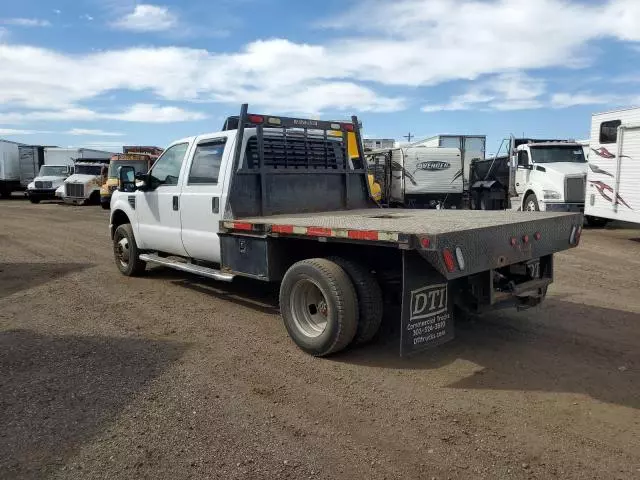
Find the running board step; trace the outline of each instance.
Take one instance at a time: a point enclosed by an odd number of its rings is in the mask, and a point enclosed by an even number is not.
[[[198,275],[220,281],[229,282],[233,281],[234,275],[223,273],[219,270],[202,266],[161,257],[154,254],[140,254],[139,256],[140,260],[151,263]]]

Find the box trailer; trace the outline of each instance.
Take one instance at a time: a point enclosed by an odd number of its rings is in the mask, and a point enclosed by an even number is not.
[[[587,174],[587,183],[585,215],[602,219],[602,223],[609,220],[616,220],[640,223],[640,107],[593,114],[591,127],[589,168]]]
[[[44,163],[48,165],[66,165],[73,166],[77,160],[86,159],[103,159],[108,160],[116,153],[85,148],[72,148],[46,147],[44,153]]]

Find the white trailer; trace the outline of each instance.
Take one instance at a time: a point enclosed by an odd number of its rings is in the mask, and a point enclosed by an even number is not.
[[[587,181],[585,214],[604,220],[616,220],[640,223],[640,107],[600,113],[592,115],[590,145],[589,168],[587,174]]]
[[[392,203],[412,208],[422,206],[437,206],[447,204],[447,196],[461,196],[464,190],[462,175],[463,168],[461,151],[456,148],[433,148],[421,146],[416,147],[396,148],[391,150],[391,185],[389,198]]]
[[[469,190],[469,181],[470,165],[473,159],[485,160],[486,146],[486,136],[482,135],[438,135],[413,144],[415,146],[451,148],[455,148],[460,150],[462,159],[462,178],[465,191]]]
[[[0,140],[0,196],[5,197],[10,196],[12,191],[19,189],[20,183],[19,152],[19,143],[6,140]]]

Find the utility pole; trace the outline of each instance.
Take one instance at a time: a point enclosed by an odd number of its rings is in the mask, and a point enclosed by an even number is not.
[[[410,144],[412,138],[414,138],[414,137],[410,132],[407,135],[403,136],[404,139],[405,137]]]

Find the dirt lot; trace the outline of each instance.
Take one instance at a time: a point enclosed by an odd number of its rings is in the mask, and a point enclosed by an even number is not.
[[[580,249],[556,257],[556,282],[545,305],[532,311],[499,313],[479,322],[461,325],[455,342],[407,360],[397,358],[398,333],[391,324],[374,344],[326,359],[309,358],[291,343],[278,316],[275,291],[245,280],[229,287],[159,268],[136,280],[120,276],[114,265],[107,231],[108,213],[97,207],[72,207],[15,200],[0,202],[0,478],[164,479],[199,478],[388,478],[640,479],[640,231],[627,228],[585,231]]]

